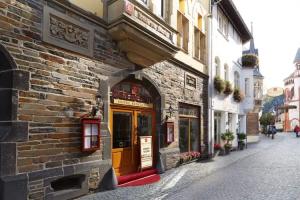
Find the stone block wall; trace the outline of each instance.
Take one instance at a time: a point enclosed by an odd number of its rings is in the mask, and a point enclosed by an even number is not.
[[[10,175],[15,177],[23,175],[20,179],[24,180],[25,187],[24,192],[28,193],[28,199],[51,199],[56,197],[50,186],[51,182],[59,178],[76,174],[84,174],[87,178],[87,184],[90,189],[97,189],[100,180],[111,167],[110,152],[105,146],[110,146],[110,135],[104,130],[101,136],[101,149],[92,153],[81,153],[81,139],[80,118],[90,112],[95,103],[95,95],[99,89],[101,81],[106,81],[112,74],[121,70],[125,65],[128,69],[133,65],[128,62],[123,54],[116,48],[116,43],[112,41],[103,27],[57,5],[51,1],[31,0],[0,0],[0,43],[11,56],[17,68],[13,73],[1,75],[2,87],[14,88],[13,83],[18,83],[17,90],[0,94],[12,98],[15,104],[1,109],[4,121],[9,121],[4,117],[9,117],[11,111],[13,116],[11,120],[20,123],[13,129],[19,134],[24,133],[25,137],[20,136],[18,140],[7,140],[12,136],[1,143],[0,150],[2,156],[9,150],[12,159],[0,158],[6,161],[0,162],[0,166],[10,166],[11,173],[1,174],[1,178]],[[93,57],[91,58],[42,42],[43,32],[42,28],[43,10],[45,4],[75,20],[79,20],[82,22],[92,24],[95,29],[93,41]],[[0,136],[4,134],[6,127],[10,128],[14,127],[14,123],[0,125]],[[7,184],[1,184],[0,189],[8,193]],[[0,71],[4,70],[4,63],[0,63]],[[25,128],[21,128],[22,123],[26,124]],[[16,81],[9,85],[10,80]],[[5,200],[8,196],[0,197]],[[8,81],[3,81],[6,76]],[[8,180],[6,177],[1,179]],[[13,143],[9,145],[8,141]]]
[[[88,13],[84,13],[84,17],[76,12],[76,9],[68,9],[61,5],[57,5],[54,1],[38,0],[0,0],[0,58],[5,57],[10,58],[0,64],[0,98],[5,104],[0,104],[0,175],[0,199],[24,199],[24,195],[29,199],[57,199],[56,193],[51,186],[52,182],[61,178],[76,175],[83,175],[87,178],[82,183],[84,193],[76,193],[77,196],[86,193],[88,189],[97,189],[101,180],[111,168],[111,138],[108,128],[109,87],[126,77],[135,69],[134,65],[128,61],[123,53],[118,50],[117,45],[110,37],[105,27],[105,23],[90,17]],[[179,103],[185,103],[201,106],[201,145],[207,146],[208,138],[208,110],[207,77],[199,72],[193,71],[183,64],[176,64],[170,61],[166,61],[145,69],[141,69],[138,73],[142,73],[162,94],[162,119],[166,114],[166,109],[170,105],[177,110]],[[43,18],[45,5],[65,16],[64,20],[76,21],[93,27],[93,37],[92,56],[75,53],[76,49],[60,47],[44,42]],[[101,126],[101,149],[92,153],[81,153],[81,141],[80,118],[89,112],[95,104],[95,95],[99,90],[103,90],[104,104],[104,116]],[[175,142],[169,145],[160,143],[166,169],[175,167],[179,159],[178,136],[178,112],[175,112]],[[194,91],[185,87],[185,72],[194,74],[197,78],[197,87]],[[13,188],[18,188],[19,193],[12,193]],[[161,142],[165,139],[162,133]]]
[[[184,65],[173,64],[173,63],[169,61],[165,61],[154,65],[149,68],[144,69],[143,72],[151,80],[153,80],[153,83],[163,95],[162,110],[162,122],[167,113],[167,109],[170,105],[176,110],[174,114],[175,136],[175,141],[171,144],[167,145],[164,141],[165,141],[165,134],[162,134],[161,141],[161,148],[166,148],[166,151],[162,150],[160,151],[163,155],[165,168],[169,169],[177,166],[179,159],[179,129],[178,125],[179,119],[178,109],[179,107],[179,103],[184,103],[201,107],[200,114],[200,121],[201,143],[201,147],[204,146],[203,155],[207,154],[208,140],[208,106],[208,78],[203,74],[191,71],[188,69],[184,68]],[[185,73],[191,73],[197,77],[197,84],[196,89],[192,90],[185,87]],[[164,133],[164,130],[161,131]]]

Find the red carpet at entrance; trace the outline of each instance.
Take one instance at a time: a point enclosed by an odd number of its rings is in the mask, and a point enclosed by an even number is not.
[[[158,175],[156,169],[151,169],[149,170],[148,170],[141,172],[127,175],[118,177],[118,185],[119,187],[138,186],[149,184],[151,184],[159,181],[160,179],[159,173]]]

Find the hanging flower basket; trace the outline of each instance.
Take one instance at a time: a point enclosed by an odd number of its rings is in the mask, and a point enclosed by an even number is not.
[[[231,83],[229,81],[225,81],[225,88],[223,92],[224,94],[228,96],[229,95],[233,93],[233,89]]]
[[[220,93],[221,93],[223,92],[225,88],[225,84],[224,80],[223,80],[218,76],[217,75],[214,79],[214,86],[216,90]]]
[[[239,102],[243,101],[244,97],[244,93],[243,95],[242,93],[239,89],[235,89],[233,93],[233,95],[234,101],[239,103]]]
[[[259,61],[258,56],[257,56],[254,54],[246,54],[242,56],[242,66],[245,67],[254,67],[258,65],[259,63]]]

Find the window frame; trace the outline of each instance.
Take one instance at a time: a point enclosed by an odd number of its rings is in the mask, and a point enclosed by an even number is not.
[[[197,109],[197,116],[191,115],[184,115],[179,113],[178,125],[178,129],[179,137],[180,139],[180,119],[187,119],[189,123],[188,138],[188,152],[192,152],[194,150],[190,150],[192,149],[191,140],[192,137],[191,132],[191,126],[192,120],[197,120],[197,124],[199,133],[199,141],[198,152],[201,152],[201,140],[202,136],[201,131],[201,117],[200,119],[201,113],[201,108],[202,107],[193,105],[182,103],[180,103],[179,106],[179,108],[184,108],[184,107],[188,108],[192,108]],[[180,142],[179,140],[179,144],[180,146]],[[183,153],[185,152],[180,152]]]

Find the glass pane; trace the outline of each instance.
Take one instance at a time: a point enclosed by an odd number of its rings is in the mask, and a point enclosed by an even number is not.
[[[84,124],[84,135],[86,136],[90,136],[91,134],[91,124]]]
[[[181,153],[186,152],[190,151],[189,150],[188,146],[189,144],[188,140],[189,136],[189,120],[187,119],[180,118],[179,123],[179,132],[180,130],[179,143],[180,151]]]
[[[92,135],[98,135],[98,124],[92,124]]]
[[[113,148],[122,148],[131,147],[131,142],[132,124],[132,115],[131,113],[119,112],[114,112],[113,115]]]
[[[89,137],[85,137],[84,140],[84,148],[86,149],[91,148],[91,138]]]
[[[137,123],[138,136],[152,136],[152,115],[148,113],[147,114],[139,113],[138,112],[137,121],[138,125]]]
[[[190,146],[191,144],[190,149],[190,151],[195,151],[199,152],[200,143],[200,139],[199,124],[199,119],[190,119]]]
[[[98,147],[98,136],[92,136],[91,139],[91,144],[92,148]]]

